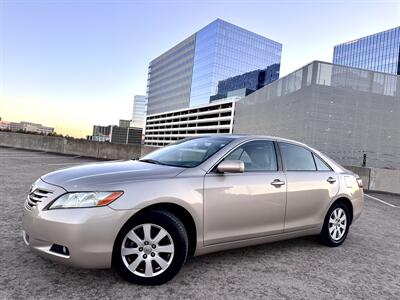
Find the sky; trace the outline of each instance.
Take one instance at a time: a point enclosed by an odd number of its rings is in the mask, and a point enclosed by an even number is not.
[[[400,0],[335,0],[283,0],[279,1],[243,0],[164,1],[158,0],[137,1],[49,0],[0,0],[0,118],[9,121],[31,121],[54,127],[58,133],[81,137],[90,134],[94,124],[106,125],[117,124],[119,119],[131,119],[133,96],[146,93],[147,69],[150,61],[217,18],[224,20],[279,42],[283,44],[281,63],[281,77],[314,60],[332,62],[333,45],[395,27],[400,25]]]

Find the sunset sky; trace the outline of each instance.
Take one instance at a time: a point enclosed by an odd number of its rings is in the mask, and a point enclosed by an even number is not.
[[[57,132],[77,136],[84,136],[91,133],[92,124],[117,124],[119,119],[130,119],[134,94],[145,94],[148,62],[218,17],[222,19],[277,41],[283,44],[281,77],[315,59],[331,62],[334,45],[400,25],[400,1],[284,1],[183,1],[52,1],[46,0],[36,1],[0,0],[0,118],[10,121],[32,121],[55,127]]]

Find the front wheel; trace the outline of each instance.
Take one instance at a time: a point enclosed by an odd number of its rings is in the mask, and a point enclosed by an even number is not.
[[[345,240],[347,236],[350,224],[349,212],[346,206],[342,203],[338,202],[333,204],[328,211],[324,223],[323,227],[319,236],[320,241],[324,244],[331,247],[335,247],[341,245]]]
[[[119,274],[129,281],[133,283],[145,285],[155,285],[165,283],[174,277],[179,271],[186,260],[188,252],[188,237],[184,226],[180,220],[174,215],[166,211],[158,210],[144,212],[130,220],[121,230],[115,242],[113,254],[113,265]]]

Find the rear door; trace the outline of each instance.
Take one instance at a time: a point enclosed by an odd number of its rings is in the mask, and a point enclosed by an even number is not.
[[[323,221],[326,210],[331,200],[339,192],[339,184],[338,177],[322,159],[307,149],[299,145],[288,143],[280,142],[278,143],[282,159],[287,181],[287,203],[284,230],[286,232],[310,228],[317,226]]]

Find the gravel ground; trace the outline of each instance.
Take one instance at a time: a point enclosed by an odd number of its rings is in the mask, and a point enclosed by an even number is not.
[[[4,148],[0,148],[0,199],[2,206],[0,213],[0,299],[42,299],[46,298],[57,299],[95,299],[106,298],[167,299],[185,298],[198,299],[257,299],[261,298],[286,299],[400,299],[400,197],[381,194],[370,194],[399,207],[391,207],[367,197],[365,203],[365,209],[359,220],[352,226],[346,242],[339,248],[330,248],[322,246],[312,237],[303,238],[207,255],[190,259],[175,279],[165,285],[154,287],[135,286],[124,281],[112,270],[81,270],[53,263],[34,254],[24,244],[21,237],[21,221],[24,200],[31,183],[41,175],[56,169],[94,161],[90,159]]]

